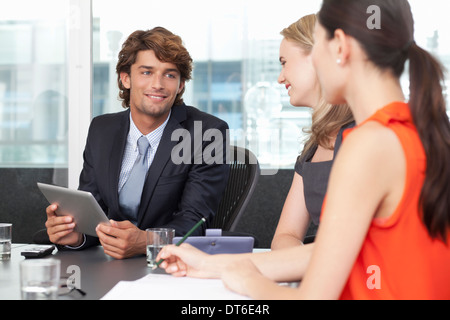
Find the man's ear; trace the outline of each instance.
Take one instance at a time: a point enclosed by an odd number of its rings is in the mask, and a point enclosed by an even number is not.
[[[125,72],[121,72],[120,75],[121,82],[123,86],[127,89],[130,89],[131,87],[130,75],[129,74]]]
[[[185,87],[185,82],[186,81],[182,80],[180,82],[179,88],[177,94],[180,94]]]

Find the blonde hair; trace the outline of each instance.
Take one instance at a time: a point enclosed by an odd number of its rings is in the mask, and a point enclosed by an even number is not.
[[[303,129],[307,136],[302,153],[301,158],[307,155],[310,150],[319,145],[327,149],[334,150],[334,138],[342,127],[353,121],[353,116],[348,105],[334,105],[327,103],[322,96],[319,103],[314,109],[312,116],[312,124],[310,128]],[[279,33],[286,39],[293,42],[301,48],[306,54],[310,54],[313,48],[314,43],[313,36],[314,29],[317,19],[316,14],[312,14],[303,17],[286,28]]]

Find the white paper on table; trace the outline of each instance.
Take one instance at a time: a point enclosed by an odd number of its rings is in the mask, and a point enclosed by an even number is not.
[[[101,300],[246,300],[249,298],[230,291],[226,288],[221,280],[217,279],[200,279],[185,277],[176,277],[168,275],[152,274],[146,276],[136,281],[119,281]]]

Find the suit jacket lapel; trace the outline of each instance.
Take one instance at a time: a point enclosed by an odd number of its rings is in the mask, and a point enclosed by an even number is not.
[[[113,144],[109,158],[109,185],[113,201],[114,208],[116,211],[120,211],[118,187],[122,163],[126,144],[130,126],[129,117],[129,110],[123,113],[123,118],[120,122],[120,127],[119,127],[115,137],[111,137],[113,142]]]
[[[168,161],[170,160],[173,148],[178,144],[178,141],[172,141],[171,137],[174,130],[182,128],[183,127],[179,124],[187,118],[185,106],[183,103],[182,105],[173,106],[171,116],[162,136],[157,152],[147,174],[146,182],[144,188],[138,215],[138,225],[140,225],[143,219],[144,215],[148,208],[150,201],[159,178]]]

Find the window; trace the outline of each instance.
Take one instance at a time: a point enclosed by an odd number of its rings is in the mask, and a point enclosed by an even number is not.
[[[222,3],[200,0],[187,1],[173,0],[170,6],[163,2],[151,2],[140,0],[128,0],[127,6],[106,0],[93,0],[94,78],[94,89],[93,93],[94,115],[122,110],[117,94],[115,67],[120,46],[130,33],[138,29],[146,30],[158,26],[162,26],[181,36],[195,63],[193,78],[187,85],[185,96],[186,103],[217,116],[228,122],[233,143],[250,148],[257,156],[263,169],[274,168],[293,168],[297,156],[301,150],[304,138],[302,129],[310,125],[310,110],[306,108],[295,108],[291,106],[285,88],[277,83],[280,67],[278,60],[279,45],[281,40],[280,31],[304,15],[316,12],[320,9],[321,0],[309,1],[287,0],[280,5],[272,1],[233,0]],[[436,53],[446,65],[450,64],[450,42],[448,20],[445,16],[450,4],[443,0],[432,0],[425,3],[419,0],[412,0],[411,4],[416,18],[417,42],[422,46]],[[403,77],[402,83],[406,93],[408,90],[408,77]]]
[[[448,17],[450,10],[450,2],[443,0],[431,0],[427,1],[413,0],[409,0],[413,13],[415,21],[415,40],[421,47],[433,53],[441,62],[447,70],[450,70],[450,21]],[[450,118],[450,99],[448,89],[450,85],[449,78],[449,73],[446,74],[445,91],[447,102],[447,113]],[[404,87],[407,88],[408,84],[408,80],[404,80]]]
[[[280,31],[303,15],[315,12],[320,8],[321,0],[309,1],[287,0],[281,6],[271,1],[236,0],[220,3],[203,0],[184,1],[174,0],[169,8],[166,3],[140,0],[129,0],[126,4],[104,0],[92,0],[93,12],[92,29],[93,51],[93,93],[92,102],[94,115],[122,110],[117,94],[115,67],[117,54],[124,39],[135,29],[149,29],[160,24],[181,36],[195,61],[194,78],[188,85],[185,95],[185,102],[228,121],[235,142],[251,147],[265,167],[291,168],[302,146],[302,128],[309,125],[310,113],[308,109],[290,107],[286,91],[276,82],[280,68],[278,61],[278,47],[281,40]],[[0,37],[2,44],[0,51],[0,167],[68,168],[68,42],[67,31],[70,20],[69,10],[70,0],[16,0],[0,13]],[[423,47],[436,54],[446,67],[450,68],[450,23],[446,16],[450,9],[450,3],[444,0],[410,0],[416,23],[416,41]],[[272,99],[267,107],[271,114],[271,119],[256,120],[252,103],[264,89],[271,93]],[[276,133],[278,153],[271,152],[270,146],[258,128],[267,128]],[[402,77],[403,88],[408,92],[408,78]]]
[[[17,243],[31,243],[33,234],[39,229],[44,228],[46,200],[37,189],[36,182],[45,182],[64,186],[68,186],[68,93],[67,28],[69,0],[16,0],[3,6],[0,12],[0,175],[0,221],[13,223],[13,241]]]
[[[66,60],[66,23],[67,1],[52,0],[38,1],[29,1],[20,0],[10,3],[0,14],[0,40],[2,44],[0,48],[0,167],[27,167],[56,168],[67,167],[68,144],[67,139],[67,110],[68,106]],[[51,14],[45,8],[49,7],[53,8]]]

